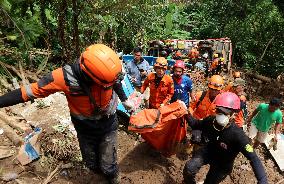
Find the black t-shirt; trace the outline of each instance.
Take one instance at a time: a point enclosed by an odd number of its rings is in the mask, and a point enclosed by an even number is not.
[[[202,120],[197,120],[190,116],[187,116],[187,121],[189,125],[193,130],[197,129],[202,131],[202,135],[205,136],[208,141],[206,145],[204,145],[208,147],[209,154],[213,162],[220,163],[220,164],[224,163],[233,163],[234,160],[239,153],[240,152],[249,160],[256,176],[256,177],[260,183],[267,183],[267,180],[265,172],[261,162],[251,146],[248,138],[245,134],[242,129],[237,126],[233,121],[230,126],[220,131],[216,130],[214,127],[214,121],[216,121],[214,116],[210,116]]]

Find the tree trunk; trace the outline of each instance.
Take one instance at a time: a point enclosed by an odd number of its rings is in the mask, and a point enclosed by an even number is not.
[[[79,32],[78,23],[79,11],[80,11],[77,0],[72,0],[73,17],[73,46],[75,49],[75,54],[74,52],[75,58],[76,58],[80,56],[80,47]]]
[[[66,41],[65,36],[66,21],[67,9],[67,0],[62,0],[62,1],[59,7],[58,24],[58,35],[60,43],[62,47],[62,52],[63,60],[66,62],[68,62],[70,58],[69,55]]]
[[[261,80],[261,81],[269,83],[272,82],[272,79],[268,77],[263,76],[252,72],[247,72],[246,75],[248,75],[254,78]]]

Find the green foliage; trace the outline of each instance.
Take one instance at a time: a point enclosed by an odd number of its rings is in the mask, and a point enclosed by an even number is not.
[[[78,0],[0,0],[0,46],[6,48],[18,47],[17,55],[21,52],[21,58],[25,60],[27,66],[32,64],[41,65],[45,57],[38,57],[32,62],[30,61],[29,50],[34,47],[45,49],[49,48],[52,52],[51,61],[59,65],[65,62],[71,62],[78,57],[80,52],[89,45],[95,43],[104,43],[119,51],[123,49],[124,53],[130,53],[134,47],[139,46],[146,50],[149,40],[166,39],[198,39],[227,37],[231,38],[234,47],[233,54],[233,61],[241,66],[254,69],[263,74],[274,77],[284,71],[284,36],[283,32],[284,22],[283,3],[279,0],[197,0],[186,3],[168,3],[172,1],[157,0],[153,1],[123,0],[101,0],[97,1],[91,0],[86,1]],[[17,63],[16,58],[12,59],[1,57],[4,62]]]
[[[205,38],[228,37],[232,40],[234,48],[233,52],[234,54],[233,61],[238,64],[257,71],[262,74],[273,77],[275,77],[284,71],[284,54],[281,52],[284,48],[284,36],[283,32],[284,24],[284,18],[279,9],[280,6],[275,6],[271,0],[218,0],[216,1],[204,0],[202,4],[198,3],[192,4],[187,7],[187,11],[190,16],[190,20],[193,24],[192,31],[191,31],[193,38],[203,39]]]

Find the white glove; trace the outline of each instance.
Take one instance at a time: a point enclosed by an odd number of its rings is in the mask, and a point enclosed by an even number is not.
[[[134,111],[135,109],[134,103],[129,100],[128,98],[126,101],[122,102],[122,104],[125,108],[125,109],[130,111]]]

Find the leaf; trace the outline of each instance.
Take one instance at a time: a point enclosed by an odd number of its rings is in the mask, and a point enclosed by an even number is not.
[[[0,7],[7,11],[10,11],[11,7],[11,5],[8,0],[0,0]]]
[[[12,41],[17,39],[17,36],[13,35],[9,35],[11,36],[7,36],[7,39]]]

